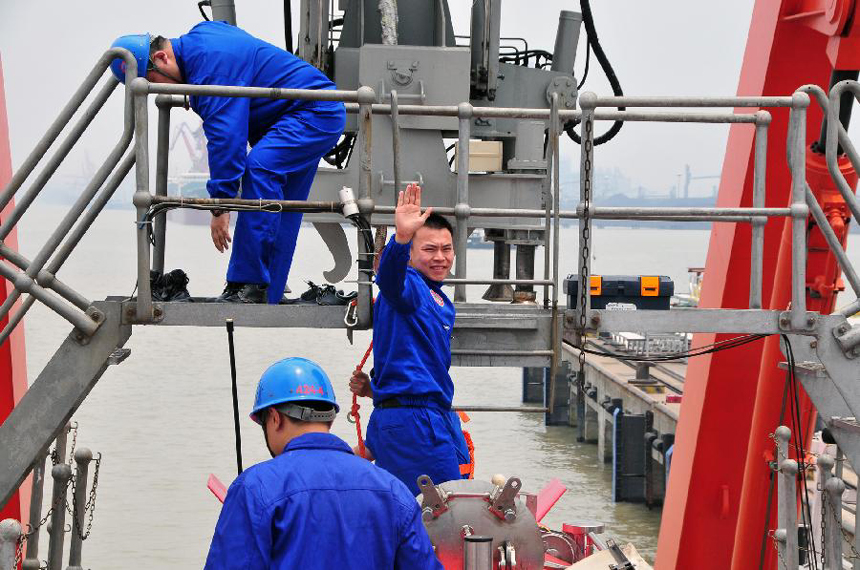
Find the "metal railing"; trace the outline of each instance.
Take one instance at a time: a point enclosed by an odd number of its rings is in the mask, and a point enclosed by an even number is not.
[[[21,293],[31,293],[0,335],[3,341],[35,300],[40,300],[72,323],[83,338],[94,333],[101,317],[89,301],[58,280],[55,275],[128,171],[135,165],[136,187],[133,200],[136,212],[138,294],[135,303],[135,323],[156,321],[150,288],[150,269],[163,270],[166,244],[165,216],[147,217],[154,205],[234,208],[277,206],[281,211],[342,212],[341,203],[227,199],[192,199],[167,196],[167,146],[171,108],[185,105],[187,96],[210,96],[343,101],[349,113],[358,113],[358,207],[363,216],[393,213],[394,207],[374,204],[371,189],[372,115],[391,116],[394,183],[398,189],[402,183],[401,168],[400,117],[413,115],[457,117],[459,146],[455,206],[433,208],[440,214],[455,217],[456,279],[448,279],[457,302],[467,301],[466,285],[477,283],[543,286],[543,308],[552,310],[552,353],[560,355],[559,282],[560,220],[577,219],[589,229],[593,219],[634,219],[648,221],[715,221],[752,224],[749,308],[761,309],[765,224],[770,217],[789,217],[792,221],[792,294],[787,326],[794,330],[809,330],[805,296],[806,220],[810,215],[816,220],[852,288],[860,294],[860,281],[805,181],[805,124],[810,92],[828,112],[830,137],[827,142],[828,167],[854,216],[860,215],[860,206],[836,164],[836,144],[841,144],[856,168],[860,159],[837,120],[840,94],[847,88],[860,98],[860,85],[845,81],[834,88],[828,105],[823,92],[809,85],[788,97],[601,97],[589,92],[580,95],[580,110],[561,110],[555,96],[548,109],[477,107],[465,102],[458,105],[401,105],[396,91],[391,92],[390,103],[377,103],[376,93],[369,86],[353,90],[308,90],[208,85],[154,84],[140,78],[128,81],[123,132],[112,153],[32,262],[0,244],[0,252],[12,266],[0,262],[0,275],[15,283],[15,290],[0,308],[0,317],[6,316]],[[592,207],[582,197],[575,211],[560,210],[559,170],[561,125],[570,121],[582,122],[581,181],[591,178],[594,167],[592,138],[595,121],[619,121],[750,124],[755,130],[752,207],[721,208]],[[469,144],[472,121],[477,118],[509,118],[536,119],[548,122],[549,138],[543,209],[471,208],[469,198]],[[469,222],[475,225],[500,217],[544,220],[544,276],[533,279],[469,279],[466,246]],[[765,208],[767,135],[772,116],[763,107],[790,108],[787,160],[793,180],[789,207]],[[94,86],[114,57],[125,57],[132,78],[135,62],[127,51],[113,48],[105,53],[69,103],[0,196],[0,207],[9,202]],[[0,225],[0,239],[8,234],[92,120],[118,82],[110,77],[29,189],[22,195],[9,218]],[[358,240],[359,277],[358,328],[371,326],[371,256],[363,240]],[[153,95],[159,110],[155,192],[150,192],[148,98]],[[593,324],[589,287],[585,287],[585,302],[574,311]],[[759,109],[751,113],[702,111],[720,107]],[[121,158],[131,141],[133,128],[134,152]],[[676,108],[670,111],[654,111],[647,108]],[[626,111],[606,110],[626,106]],[[848,310],[860,307],[856,300]],[[580,254],[585,245],[580,235]]]

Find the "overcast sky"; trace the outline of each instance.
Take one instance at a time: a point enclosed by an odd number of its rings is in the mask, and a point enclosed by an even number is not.
[[[100,56],[117,35],[147,31],[171,37],[182,34],[201,19],[194,0],[77,0],[72,2],[4,0],[0,5],[0,56],[3,64],[14,166],[19,165]],[[715,3],[668,0],[649,2],[638,0],[591,1],[599,37],[627,95],[734,95],[744,52],[753,0],[725,0]],[[629,123],[614,141],[597,149],[596,166],[620,168],[637,183],[661,190],[675,184],[685,164],[690,164],[694,174],[714,174],[720,171],[728,128],[716,125],[662,125]],[[527,37],[531,47],[552,51],[559,10],[580,8],[577,0],[504,0],[502,16],[502,35]],[[283,4],[281,0],[236,0],[238,26],[277,45],[283,45]],[[70,157],[65,173],[81,173],[84,151],[91,161],[99,164],[119,136],[121,109],[116,93],[95,128],[82,142],[82,150]],[[471,1],[449,0],[456,34],[468,34]],[[584,89],[607,95],[612,93],[595,60]],[[561,151],[571,158],[578,149],[570,142]],[[585,50],[580,48],[576,69],[580,74]]]

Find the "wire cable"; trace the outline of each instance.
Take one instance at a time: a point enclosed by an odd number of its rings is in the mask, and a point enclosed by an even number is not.
[[[589,354],[614,358],[618,360],[636,362],[659,362],[674,361],[714,353],[739,347],[759,340],[770,335],[765,334],[750,334],[723,340],[687,351],[651,356],[642,356],[621,354],[608,351],[598,350],[583,347],[576,345],[572,346]]]

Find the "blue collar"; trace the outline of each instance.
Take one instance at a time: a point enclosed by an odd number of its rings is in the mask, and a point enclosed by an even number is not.
[[[331,433],[306,433],[295,438],[288,442],[284,449],[284,453],[301,449],[321,449],[339,451],[352,454],[352,450],[347,443]]]
[[[173,50],[174,56],[177,62],[182,79],[188,84],[188,80],[185,71],[184,61],[181,50],[181,44],[179,38],[170,39],[171,46]]]

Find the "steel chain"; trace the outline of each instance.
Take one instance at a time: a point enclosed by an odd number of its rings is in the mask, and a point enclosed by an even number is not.
[[[18,540],[15,563],[12,568],[17,568],[23,557],[23,550],[24,544],[29,537],[38,532],[41,527],[47,523],[53,512],[59,505],[62,494],[61,494],[45,514],[34,527],[27,523],[27,531],[22,533]],[[68,488],[72,481],[71,478],[66,483],[66,493],[68,493]],[[40,565],[40,568],[45,568],[48,566],[46,565]],[[56,457],[53,453],[51,457]]]
[[[77,475],[73,476],[72,481],[72,507],[70,510],[68,501],[66,501],[66,509],[72,518],[73,522],[72,526],[76,531],[81,540],[86,540],[90,534],[93,521],[95,507],[99,470],[102,457],[100,452],[95,459],[95,465],[93,473],[92,485],[86,502],[83,507],[83,515],[88,517],[86,531],[82,531],[79,525],[75,524],[78,520],[77,514],[80,512],[77,502],[76,490],[77,484]]]
[[[792,569],[788,569],[787,563],[784,556],[783,550],[779,546],[779,541],[777,540],[773,531],[772,530],[769,534],[773,542],[774,547],[777,552],[778,557],[780,561],[779,568],[784,568],[788,570],[794,570]]]
[[[586,314],[586,307],[587,299],[586,288],[590,286],[588,271],[590,232],[589,224],[590,220],[590,207],[592,184],[592,163],[591,159],[593,148],[592,132],[593,124],[592,116],[584,121],[585,132],[582,140],[585,157],[583,172],[582,197],[583,207],[582,215],[580,219],[580,230],[583,247],[582,246],[580,273],[579,302],[580,311],[579,318],[580,340],[580,348],[578,360],[579,370],[577,381],[578,391],[583,395],[585,380],[585,372]]]
[[[835,506],[832,502],[830,494],[823,490],[822,495],[826,498],[822,502],[822,534],[824,531],[824,503],[826,503],[831,513],[836,527],[840,532],[844,541],[849,547],[851,551],[851,555],[843,556],[849,560],[860,559],[860,554],[856,549],[853,538],[848,535],[842,524],[841,517],[837,516]],[[824,545],[824,539],[822,539],[822,550]]]

